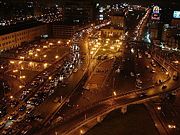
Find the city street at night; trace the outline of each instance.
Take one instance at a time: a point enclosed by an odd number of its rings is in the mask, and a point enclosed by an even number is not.
[[[180,2],[175,0],[170,1],[166,0],[160,0],[153,2],[142,0],[138,1],[126,0],[128,1],[116,0],[112,1],[108,0],[79,0],[75,1],[71,0],[22,0],[18,1],[4,0],[0,0],[0,91],[0,135],[111,135],[117,135],[121,134],[126,135],[180,135],[180,110],[179,106],[180,92],[180,82],[179,78],[180,72]]]

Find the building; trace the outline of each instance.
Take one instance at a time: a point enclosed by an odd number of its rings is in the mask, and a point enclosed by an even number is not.
[[[65,21],[67,21],[67,20],[71,22],[77,22],[81,23],[84,22],[84,23],[92,21],[94,18],[94,11],[93,13],[95,6],[92,2],[91,0],[90,1],[78,0],[79,1],[72,0],[63,0],[62,4],[63,8],[63,16]]]
[[[150,24],[149,29],[150,38],[152,41],[156,40],[160,40],[160,34],[159,36],[160,31],[159,33],[160,30],[159,23],[154,23],[154,22]]]
[[[1,52],[7,50],[11,49],[12,48],[17,47],[26,42],[29,42],[41,37],[41,36],[49,34],[48,33],[48,29],[47,24],[42,24],[40,25],[24,29],[11,32],[0,35],[0,50]]]
[[[104,26],[101,30],[101,34],[103,37],[112,38],[112,37],[116,39],[119,38],[123,38],[123,37],[125,33],[124,29],[121,27],[107,26],[105,28]]]
[[[173,26],[180,27],[180,19],[172,19],[171,24]]]
[[[117,15],[119,14],[115,15],[112,15],[111,18],[111,24],[115,26],[117,26],[123,28],[125,27],[125,17],[122,15]]]
[[[57,38],[68,39],[72,37],[79,28],[79,26],[72,23],[71,23],[56,22],[52,24],[51,29],[51,35],[53,38]]]
[[[167,26],[169,27],[164,27],[164,29],[162,33],[162,40],[165,44],[167,46],[171,48],[176,48],[180,49],[180,28],[172,26]]]
[[[116,38],[122,39],[124,38],[126,26],[125,28],[125,16],[122,14],[115,14],[111,16],[111,24],[108,26],[103,27],[101,30],[101,35],[104,37],[111,38],[113,38],[118,39]]]

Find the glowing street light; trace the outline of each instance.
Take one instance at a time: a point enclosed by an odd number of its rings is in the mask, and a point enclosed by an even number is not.
[[[58,55],[54,57],[57,59],[60,57]]]
[[[92,50],[96,50],[97,49],[93,47]]]
[[[111,46],[110,49],[114,50],[114,46]]]
[[[81,128],[80,133],[81,135],[85,133],[84,132]]]
[[[158,105],[157,110],[161,110],[161,107],[159,106]]]
[[[11,64],[14,64],[14,61],[10,61]]]
[[[97,43],[96,45],[93,46],[97,48],[98,46],[98,45]]]
[[[43,47],[44,48],[48,48],[45,44]]]
[[[134,49],[132,47],[131,49],[131,53],[134,53]]]
[[[19,61],[18,64],[22,64],[22,61]]]
[[[29,55],[33,55],[33,52],[29,52]]]
[[[47,65],[49,64],[45,63],[44,64],[44,68],[47,68]]]
[[[14,73],[18,72],[18,70],[13,70],[13,74]]]
[[[92,51],[90,52],[91,56],[94,52]]]
[[[176,127],[176,125],[174,125],[168,124],[168,128],[173,129],[177,128]]]
[[[33,62],[29,62],[29,65],[32,66],[33,64]]]
[[[23,59],[23,61],[25,57],[21,56],[20,55],[20,59]]]
[[[114,91],[113,94],[115,96],[118,94]]]
[[[20,89],[24,87],[22,86],[21,84],[19,87]]]
[[[20,76],[20,79],[25,79],[27,77],[25,76]]]
[[[39,52],[42,50],[40,49],[35,49]]]
[[[44,58],[48,57],[46,56],[48,55],[43,55]]]

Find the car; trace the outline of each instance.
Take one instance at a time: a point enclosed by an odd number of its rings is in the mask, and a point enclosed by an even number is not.
[[[60,97],[56,97],[53,101],[55,103],[57,103],[59,101]]]
[[[132,73],[131,71],[130,74],[133,78],[134,74],[133,71]]]
[[[148,95],[144,92],[140,94],[139,97],[142,98],[147,96]]]
[[[78,68],[75,68],[73,71],[74,73],[78,71]]]
[[[168,86],[164,85],[163,84],[162,89],[166,89],[167,87]]]
[[[152,73],[155,73],[155,70],[151,70]]]
[[[26,106],[25,105],[21,105],[23,106],[19,107],[19,111],[23,111],[26,110]]]
[[[3,120],[0,124],[0,129],[2,129],[5,125],[6,122],[4,121]]]
[[[32,127],[29,125],[25,127],[24,130],[21,131],[21,134],[25,135],[25,134],[29,133],[28,132]]]
[[[20,122],[25,118],[26,114],[25,112],[22,116],[21,114],[16,121],[16,122]]]
[[[147,65],[146,68],[149,69],[151,67]]]

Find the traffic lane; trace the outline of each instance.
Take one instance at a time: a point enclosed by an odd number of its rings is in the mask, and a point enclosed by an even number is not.
[[[161,91],[161,88],[160,89]]]
[[[77,93],[75,93],[71,96],[70,101],[66,107],[62,108],[56,117],[58,117],[58,115],[64,116],[62,115],[65,113],[74,113],[72,112],[74,108],[78,108],[77,109],[83,106],[86,106],[93,103],[93,102],[97,102],[98,100],[102,100],[104,98],[112,95],[112,94],[109,89],[102,88],[100,89],[96,89],[84,90],[83,92],[83,89],[79,90],[78,93],[79,91],[78,96]],[[106,61],[102,63],[97,67],[96,68],[94,72],[93,71],[92,76],[96,76],[97,75],[96,70],[97,68],[98,70],[101,66],[101,70],[105,69],[106,70],[108,65],[108,69],[109,67],[109,63],[110,65],[112,64],[112,60],[106,60]],[[100,86],[103,85],[103,82],[100,82],[102,84],[98,87],[102,87]],[[98,83],[100,81],[96,80],[98,81],[94,83]],[[89,83],[91,82],[89,79]],[[106,74],[105,78],[107,76]],[[82,92],[79,92],[80,90]],[[105,74],[107,73],[102,73]],[[99,72],[98,74],[100,74]]]
[[[103,101],[103,104],[100,103],[97,105],[101,104],[101,105],[106,107],[103,108],[99,107],[99,106],[97,107],[101,109],[100,110],[92,108],[90,109],[90,113],[88,113],[89,111],[88,109],[86,112],[82,113],[77,116],[71,116],[74,118],[68,118],[70,117],[69,115],[64,119],[69,119],[69,120],[67,123],[65,120],[65,124],[64,126],[64,122],[60,123],[59,124],[59,128],[57,124],[57,127],[53,127],[55,128],[50,130],[53,132],[47,132],[50,134],[56,131],[61,134],[66,131],[71,129],[71,130],[74,128],[70,128],[71,126],[76,127],[78,124],[79,122],[80,124],[85,116],[84,116],[86,113],[86,118],[87,120],[89,116],[90,117],[94,115],[101,114],[101,112],[104,112],[105,110],[109,110],[113,108],[118,105],[118,106],[123,105],[136,101],[140,99],[140,100],[142,99],[137,96],[132,96],[132,94],[128,95],[118,99],[116,99],[116,96],[111,100],[105,102],[105,104]],[[80,116],[81,118],[78,117]]]
[[[132,97],[132,95],[127,95],[129,96],[125,96],[124,98],[117,99],[117,101],[115,96],[114,100],[115,99],[117,103],[117,105],[121,105],[131,103],[129,102],[134,102],[138,100],[145,99],[143,98],[138,96],[139,95],[135,96]],[[165,92],[163,91],[162,90],[162,86],[157,86],[159,87],[153,88],[153,91],[155,91],[155,93],[151,93],[146,96],[148,97],[144,97],[146,98],[157,94],[160,92]],[[173,86],[175,85],[179,84],[178,83],[173,81],[173,85],[171,88],[170,86],[169,88],[175,89],[173,88],[177,88],[180,86],[178,85],[179,86]],[[113,102],[111,102],[110,104],[111,106]],[[150,90],[152,89],[148,90],[146,91],[152,91]],[[171,79],[170,83],[172,81]],[[86,116],[88,116],[87,113]]]
[[[98,100],[102,99],[101,97],[100,99],[97,97],[100,97],[95,95],[98,95],[98,91],[94,90],[95,91],[87,91],[83,92],[83,94],[80,98],[79,96],[79,100],[75,102],[74,101],[69,103],[70,105],[69,109],[69,111],[68,111],[67,107],[65,111],[61,112],[61,114],[67,113],[71,114],[74,110],[73,110],[74,109],[78,110],[80,107],[87,105],[96,101],[95,99],[99,99]],[[106,91],[105,90],[106,94],[103,94],[101,90],[101,95],[104,95],[104,97],[111,96],[113,91],[113,90],[111,91],[110,89]],[[145,59],[141,60],[143,59],[139,59],[142,61],[144,68],[146,67],[143,62],[146,61]],[[143,67],[141,66],[143,65],[139,64],[140,67]],[[152,61],[148,59],[150,63]],[[72,108],[72,105],[73,107],[73,109],[71,109],[70,108]],[[150,75],[152,74],[151,72]],[[149,84],[148,86],[150,86]],[[108,92],[108,96],[107,94]]]
[[[135,66],[134,56],[130,51],[129,53],[129,48],[125,48],[124,51],[124,55],[122,57],[121,61],[119,63],[119,67],[120,65],[121,69],[120,73],[115,73],[114,71],[114,76],[115,80],[114,81],[116,82],[112,82],[112,86],[113,84],[114,86],[115,91],[122,92],[126,92],[127,90],[131,90],[135,89],[135,76],[131,76],[130,73],[135,73],[135,68],[136,64]]]
[[[151,63],[152,61],[152,59],[151,58],[147,58],[147,57],[143,55],[142,54],[143,58],[138,58],[136,59],[137,63],[136,73],[140,73],[140,76],[137,77],[141,79],[139,80],[142,80],[142,88],[143,88],[156,84],[160,79],[162,82],[165,81],[168,77],[168,75],[166,75],[166,69],[165,69],[160,65],[156,62],[155,61],[156,66],[154,68]],[[154,69],[155,73],[152,72]],[[146,67],[150,66],[149,67],[149,68]]]
[[[162,81],[166,79],[167,79],[168,75],[165,74],[165,69],[163,72],[160,65],[156,63],[157,66],[155,67],[156,72],[155,73],[151,73],[151,69],[154,68],[154,67],[151,66],[151,59],[145,57],[143,53],[144,53],[143,50],[141,52],[136,49],[137,52],[137,54],[135,53],[134,55],[128,52],[126,52],[127,56],[129,55],[131,57],[126,57],[129,59],[128,64],[130,64],[123,69],[126,70],[127,68],[127,74],[123,76],[123,72],[120,72],[119,74],[120,76],[116,77],[120,80],[116,83],[119,84],[119,89],[121,89],[126,90],[126,86],[129,86],[129,80],[136,77],[141,79],[143,83],[142,86],[142,88],[147,87],[151,85],[154,85],[157,81],[162,80]],[[135,75],[135,77],[131,76],[130,75],[130,71],[134,73]],[[139,52],[142,58],[138,58],[139,54]],[[150,69],[147,69],[147,64],[150,68]],[[136,74],[140,74],[141,75],[137,77]],[[133,67],[135,68],[135,72],[133,71]],[[124,84],[126,84],[125,87],[124,86],[123,88]],[[128,68],[130,68],[129,72],[128,69]],[[127,79],[125,78],[130,77]],[[133,88],[129,89],[132,90],[132,89]],[[133,81],[132,83],[134,83]]]
[[[62,103],[53,103],[53,101],[56,97],[60,96],[58,97],[62,96],[62,100],[64,100],[65,97],[69,95],[66,94],[68,94],[72,91],[73,91],[77,84],[81,79],[83,76],[84,72],[86,69],[88,63],[87,62],[88,57],[86,56],[84,61],[83,59],[83,62],[81,66],[77,72],[72,74],[70,77],[69,79],[68,77],[67,83],[68,83],[67,87],[63,88],[65,87],[60,87],[56,89],[54,94],[46,101],[42,104],[36,109],[37,113],[39,112],[40,113],[45,117],[52,114],[61,104]]]
[[[11,111],[10,109],[10,113],[9,111],[7,115],[6,116],[5,118],[4,116],[4,119],[8,118],[12,112],[17,111],[19,112],[19,107],[25,104],[25,105],[27,104],[22,101],[20,99],[19,102],[18,106],[14,107]],[[38,88],[36,87],[33,92],[33,93],[30,93],[30,96],[29,94],[27,98],[29,99],[34,93],[35,92],[37,92],[35,91],[39,88],[41,88],[43,84],[40,84],[38,87]],[[50,71],[52,72],[54,70],[57,68],[54,69],[54,65],[53,67],[53,70]],[[16,97],[15,99],[17,99]],[[52,68],[52,67],[51,66],[51,68]]]
[[[43,117],[46,117],[50,115],[63,103],[59,102],[56,103],[52,101],[57,98],[55,97],[61,97],[62,95],[62,99],[63,101],[65,97],[68,96],[68,95],[76,86],[78,82],[79,82],[83,75],[84,71],[85,70],[80,69],[75,73],[74,73],[69,77],[67,81],[67,85],[66,87],[58,86],[55,90],[54,94],[51,96],[44,102],[39,106],[36,107],[35,112],[35,113],[39,113],[42,114]]]
[[[81,122],[85,120],[85,118],[90,116],[90,113],[87,112],[89,111],[85,112],[84,112],[80,114],[75,116],[75,117],[70,118],[69,120],[59,124],[60,125],[55,125],[55,127],[48,127],[51,129],[47,129],[43,131],[44,132],[40,134],[45,134],[54,135],[55,132],[58,132],[58,134],[62,134],[62,133],[67,131],[70,127],[74,127],[75,124],[76,126],[76,124]],[[97,106],[93,108],[90,110],[92,114],[94,111],[100,111],[105,109],[109,106],[105,105],[100,105],[102,106]],[[37,134],[39,134],[38,132]]]

